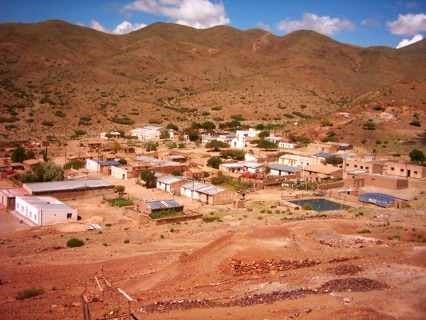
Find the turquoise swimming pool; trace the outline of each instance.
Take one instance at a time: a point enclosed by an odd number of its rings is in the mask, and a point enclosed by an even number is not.
[[[299,206],[303,208],[304,207],[309,207],[316,211],[320,212],[325,211],[341,210],[349,208],[349,207],[340,203],[335,202],[325,199],[321,198],[318,198],[314,199],[305,199],[288,201]]]

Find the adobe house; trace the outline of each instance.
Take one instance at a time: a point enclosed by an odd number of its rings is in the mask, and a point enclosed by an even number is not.
[[[337,168],[331,165],[326,165],[320,164],[322,165],[312,165],[304,167],[302,171],[301,178],[306,181],[316,182],[320,182],[325,180],[334,179],[341,179],[342,177],[342,169]]]
[[[86,161],[85,168],[90,172],[95,172],[99,174],[107,175],[111,175],[111,167],[114,166],[118,167],[122,165],[120,162],[115,160],[104,160],[86,159]]]
[[[401,177],[397,177],[375,174],[368,174],[360,172],[352,172],[347,174],[346,178],[344,180],[345,186],[350,187],[356,188],[367,187],[374,187],[388,189],[399,190],[408,188],[408,179]]]
[[[404,177],[421,179],[426,177],[426,167],[421,165],[414,164],[407,162],[390,161],[385,163],[384,168],[384,174],[392,176]]]

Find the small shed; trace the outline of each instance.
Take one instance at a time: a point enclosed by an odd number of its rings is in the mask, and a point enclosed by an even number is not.
[[[140,201],[137,205],[137,211],[144,214],[148,215],[152,218],[160,218],[160,217],[174,214],[183,212],[184,206],[180,204],[174,199],[168,199],[166,200],[162,200]]]
[[[172,194],[179,195],[180,195],[180,189],[182,185],[186,183],[187,179],[182,176],[167,175],[163,176],[157,177],[156,188]]]
[[[15,200],[17,196],[23,196],[28,195],[28,192],[23,188],[9,188],[7,189],[1,189],[0,192],[0,196],[1,206],[6,209],[9,210],[14,210],[15,208]]]

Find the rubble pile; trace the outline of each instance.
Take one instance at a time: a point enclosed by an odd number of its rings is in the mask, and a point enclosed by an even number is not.
[[[337,279],[331,280],[323,284],[318,290],[323,293],[334,292],[352,291],[359,292],[365,292],[373,290],[381,290],[386,288],[388,286],[378,281],[366,278],[347,278],[343,279]]]
[[[236,306],[243,307],[260,304],[270,304],[277,301],[297,299],[310,295],[323,294],[333,292],[354,291],[365,292],[373,290],[379,290],[387,288],[387,285],[371,279],[365,278],[348,278],[344,279],[335,279],[324,283],[321,287],[312,289],[306,288],[301,288],[289,291],[276,291],[269,293],[249,295],[231,300],[224,301],[201,299],[188,300],[188,299],[161,301],[142,306],[141,311],[149,313],[167,312],[177,310],[185,310],[197,308],[233,307]]]
[[[246,263],[239,260],[233,259],[231,262],[231,269],[233,274],[238,276],[243,275],[253,275],[269,273],[275,271],[284,271],[310,267],[317,265],[321,263],[320,261],[307,259],[303,260],[277,260],[271,259]]]
[[[332,269],[330,269],[331,272],[335,274],[340,276],[345,275],[353,275],[362,271],[363,269],[360,267],[356,265],[348,264],[344,265],[339,265]]]

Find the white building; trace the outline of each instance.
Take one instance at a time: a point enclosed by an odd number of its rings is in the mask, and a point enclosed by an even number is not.
[[[153,141],[158,140],[160,139],[162,127],[153,125],[149,125],[141,128],[136,128],[130,131],[130,135],[138,138],[138,140],[143,141]]]
[[[304,167],[316,165],[320,165],[323,163],[322,162],[321,158],[316,157],[308,155],[290,154],[285,154],[281,156],[280,155],[278,163],[281,164],[296,167]]]
[[[128,179],[128,169],[124,167],[112,166],[111,167],[111,176],[117,179],[126,180]]]
[[[287,141],[286,141],[283,140],[278,142],[278,147],[282,149],[295,149],[296,145],[295,143]]]
[[[230,147],[234,149],[244,149],[246,146],[246,141],[244,137],[245,136],[238,136],[234,138],[233,138],[230,143]]]
[[[85,167],[88,171],[93,172],[100,172],[100,165],[98,161],[96,160],[90,159],[86,159]]]
[[[25,222],[29,224],[41,226],[67,222],[70,221],[77,221],[78,215],[77,209],[75,209],[52,197],[44,196],[17,196],[15,204],[15,213],[19,216],[23,217]]]
[[[236,132],[236,136],[242,138],[256,138],[260,132],[260,130],[257,130],[253,128],[249,128],[248,130],[237,130]]]

